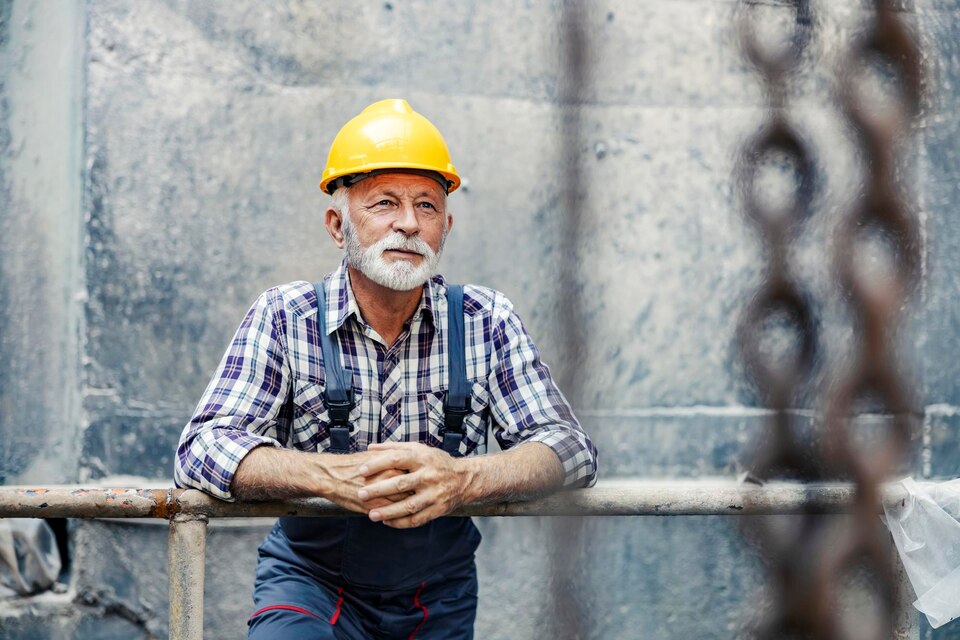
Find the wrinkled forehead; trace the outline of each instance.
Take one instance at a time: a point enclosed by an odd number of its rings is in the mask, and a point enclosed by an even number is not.
[[[361,200],[381,195],[388,195],[407,198],[428,197],[435,202],[444,203],[446,199],[446,193],[436,180],[423,176],[405,173],[383,173],[365,179],[350,187],[348,192],[351,199]]]

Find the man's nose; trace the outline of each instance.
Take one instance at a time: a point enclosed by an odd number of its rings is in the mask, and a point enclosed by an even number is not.
[[[419,221],[413,203],[402,203],[393,224],[393,230],[401,232],[409,236],[419,233]]]

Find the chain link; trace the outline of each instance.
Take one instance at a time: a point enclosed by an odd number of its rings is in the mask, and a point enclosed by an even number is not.
[[[835,274],[855,318],[854,347],[857,363],[827,396],[822,450],[800,434],[791,408],[809,378],[819,352],[817,323],[809,297],[792,272],[789,247],[813,212],[817,178],[813,158],[788,118],[789,80],[798,67],[813,31],[812,8],[807,0],[780,3],[793,11],[795,20],[788,47],[775,54],[762,48],[755,35],[755,2],[742,2],[739,26],[745,55],[762,77],[769,116],[767,126],[744,145],[738,177],[746,218],[758,229],[766,254],[764,281],[742,317],[737,340],[747,374],[772,412],[769,431],[754,458],[753,468],[758,477],[809,480],[851,477],[857,486],[852,515],[839,525],[809,512],[785,523],[761,518],[746,531],[764,553],[775,589],[773,604],[755,632],[758,638],[813,638],[892,637],[897,602],[890,547],[877,517],[880,483],[901,467],[917,428],[916,414],[892,346],[899,316],[917,279],[920,253],[916,222],[895,183],[899,146],[920,103],[921,68],[918,48],[889,0],[875,0],[871,27],[852,47],[839,75],[838,92],[841,108],[856,137],[866,176],[865,189],[838,227],[834,260]],[[788,158],[796,179],[790,203],[779,208],[766,207],[757,196],[755,182],[762,165],[773,153]],[[861,619],[854,630],[844,626],[839,602],[858,572],[873,578],[856,584],[875,598],[879,636]],[[880,403],[892,426],[866,445],[854,435],[850,420],[865,399]],[[897,91],[882,110],[861,95],[863,80],[879,68],[886,71]],[[880,239],[893,267],[880,278],[861,269],[865,244],[871,237]],[[764,351],[764,337],[775,321],[790,328],[793,346],[772,357]]]
[[[772,410],[768,432],[754,456],[753,471],[759,478],[786,477],[809,481],[822,478],[822,468],[808,438],[803,438],[792,407],[809,377],[820,350],[816,319],[810,296],[795,276],[789,249],[813,213],[817,174],[812,154],[791,121],[788,108],[789,86],[812,36],[813,26],[810,3],[799,0],[784,5],[793,12],[793,28],[788,45],[775,54],[760,44],[756,35],[756,5],[744,1],[739,14],[739,27],[744,54],[761,75],[768,114],[767,123],[742,149],[737,177],[745,214],[760,235],[766,261],[763,282],[746,308],[738,329],[737,341],[746,372],[764,401]],[[773,603],[755,631],[757,638],[772,639],[808,635],[815,627],[816,609],[809,607],[817,589],[804,574],[809,561],[817,556],[822,519],[805,513],[793,527],[779,529],[773,519],[755,519],[748,524],[745,533],[764,551],[774,587]],[[791,196],[780,206],[765,205],[758,196],[756,181],[765,164],[778,155],[787,160],[793,179]],[[764,336],[778,327],[793,337],[775,357],[764,350]]]
[[[838,540],[820,563],[826,592],[820,596],[827,603],[837,596],[844,579],[859,570],[873,576],[868,586],[877,602],[883,636],[889,638],[897,615],[896,581],[888,538],[877,517],[881,483],[904,466],[919,427],[912,391],[898,364],[895,346],[900,317],[919,276],[921,253],[917,221],[901,193],[896,178],[900,147],[919,108],[921,93],[921,66],[919,49],[891,0],[875,0],[871,27],[852,47],[839,77],[838,92],[843,113],[855,136],[862,155],[865,177],[864,189],[840,223],[834,259],[836,276],[854,317],[855,363],[830,394],[825,419],[826,456],[833,468],[853,478],[857,490],[852,516]],[[869,399],[889,418],[889,427],[864,442],[852,430],[858,408]],[[858,266],[867,250],[865,243],[871,236],[880,240],[892,266],[882,277],[871,276]],[[872,69],[886,71],[896,91],[882,100],[866,99],[859,90]],[[823,629],[837,634],[841,630],[838,612],[831,609]]]
[[[789,247],[813,213],[813,202],[817,191],[815,162],[806,144],[791,122],[787,106],[789,79],[797,69],[811,36],[812,24],[809,2],[797,0],[787,5],[795,14],[791,45],[778,53],[771,53],[758,43],[752,23],[754,7],[748,1],[740,13],[740,30],[745,54],[761,74],[769,114],[767,122],[758,134],[747,141],[742,151],[738,168],[738,180],[745,213],[760,235],[766,259],[763,283],[745,310],[738,331],[737,341],[746,370],[766,404],[774,410],[771,436],[755,461],[754,470],[759,476],[784,475],[805,479],[817,478],[817,471],[810,467],[811,454],[803,449],[807,446],[797,432],[795,418],[789,411],[804,383],[809,377],[819,349],[817,325],[809,295],[794,275]],[[788,200],[779,206],[763,202],[757,195],[757,180],[766,163],[779,157],[786,160],[793,178],[793,192]],[[764,336],[775,324],[794,335],[799,348],[778,358],[765,353]]]

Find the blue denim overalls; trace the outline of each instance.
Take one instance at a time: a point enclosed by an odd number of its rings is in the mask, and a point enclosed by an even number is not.
[[[477,598],[477,583],[474,554],[481,537],[470,518],[444,517],[415,529],[396,530],[357,516],[334,518],[280,518],[260,547],[254,592],[255,613],[249,619],[249,639],[262,640],[333,638],[472,638]],[[443,449],[454,455],[463,436],[463,420],[470,410],[465,360],[462,286],[451,285],[447,289],[450,381],[444,406]],[[329,337],[323,329],[325,302],[323,283],[317,283],[318,318],[326,377],[325,399],[331,416],[329,453],[349,452],[350,428],[348,417],[353,403],[352,390],[342,369],[334,335]]]

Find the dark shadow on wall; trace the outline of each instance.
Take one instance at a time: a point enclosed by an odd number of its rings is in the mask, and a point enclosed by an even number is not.
[[[5,249],[15,239],[12,230],[11,202],[12,196],[6,169],[11,152],[11,136],[9,106],[6,96],[6,69],[10,66],[9,34],[12,0],[0,2],[0,362],[7,363],[13,360],[14,339],[10,334],[11,321],[10,314],[12,310],[8,260],[11,252]],[[10,443],[12,426],[9,417],[15,415],[15,386],[11,378],[14,372],[4,365],[0,370],[0,441]],[[15,475],[22,470],[17,461],[16,448],[8,444],[0,449],[0,484],[5,484],[8,478]]]

